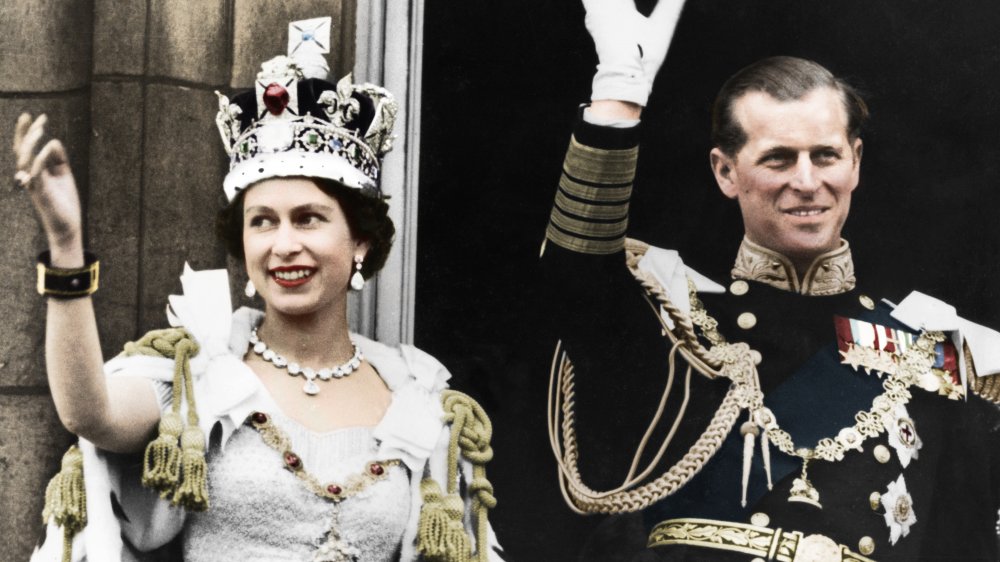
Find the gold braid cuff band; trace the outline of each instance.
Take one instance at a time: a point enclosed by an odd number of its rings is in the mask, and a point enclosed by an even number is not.
[[[51,255],[49,251],[44,251],[38,256],[37,271],[38,275],[37,284],[37,290],[40,295],[54,297],[60,299],[70,299],[83,297],[91,295],[98,289],[99,269],[99,262],[94,254],[84,251],[85,263],[84,267],[68,269],[51,267]]]
[[[814,534],[807,536],[800,532],[718,520],[682,518],[662,521],[653,528],[647,546],[651,548],[672,545],[684,545],[740,553],[752,556],[757,556],[769,561],[792,562],[822,561],[827,562],[875,562],[824,535]]]
[[[622,250],[628,220],[628,209],[638,152],[637,147],[620,150],[609,150],[590,147],[579,143],[574,137],[570,143],[546,234],[547,239],[562,247],[576,252],[588,254],[610,254]]]

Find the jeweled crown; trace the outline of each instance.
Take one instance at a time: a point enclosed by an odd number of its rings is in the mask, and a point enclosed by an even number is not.
[[[366,83],[354,84],[350,73],[334,85],[326,80],[326,64],[322,55],[328,52],[330,17],[291,23],[289,30],[289,56],[279,56],[263,63],[252,90],[238,94],[231,99],[217,92],[220,106],[216,121],[226,151],[230,158],[230,170],[224,181],[224,189],[229,201],[249,185],[268,178],[298,176],[327,178],[363,191],[373,196],[380,196],[379,180],[381,159],[392,147],[392,131],[398,107],[394,97],[384,88]]]

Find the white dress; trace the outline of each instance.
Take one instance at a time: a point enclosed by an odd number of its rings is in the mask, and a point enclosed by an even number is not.
[[[279,411],[259,379],[242,360],[247,350],[251,328],[260,322],[262,313],[245,308],[231,313],[227,274],[222,270],[196,272],[186,268],[183,276],[184,296],[170,296],[170,324],[185,327],[201,348],[190,361],[201,430],[210,438],[209,464],[210,510],[203,514],[190,514],[171,505],[140,485],[140,468],[133,457],[106,454],[81,438],[87,499],[88,526],[74,538],[72,559],[96,561],[141,560],[143,552],[155,549],[184,533],[186,560],[311,560],[335,530],[349,549],[357,549],[359,560],[419,560],[416,539],[421,503],[420,482],[427,476],[447,486],[449,425],[444,423],[440,397],[450,375],[433,357],[411,346],[390,347],[354,334],[352,338],[391,390],[393,398],[381,421],[373,428],[353,428],[320,434],[305,429]],[[307,470],[323,482],[336,481],[365,469],[373,460],[390,464],[387,474],[358,495],[343,500],[336,507],[310,490],[300,479],[284,468],[281,453],[268,446],[246,421],[253,412],[266,412],[285,434]],[[152,380],[163,405],[173,374],[173,360],[159,357],[133,356],[115,358],[105,365],[107,376],[138,376]],[[33,554],[32,561],[61,561],[62,531],[50,521],[45,543]],[[490,529],[488,549],[490,560],[501,560],[501,551]],[[471,481],[471,466],[462,458],[457,476],[466,483]],[[466,497],[465,527],[472,538],[476,525]]]

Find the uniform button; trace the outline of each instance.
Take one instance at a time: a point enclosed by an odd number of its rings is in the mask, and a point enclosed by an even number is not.
[[[770,521],[769,516],[761,512],[756,512],[751,517],[751,524],[756,526],[763,527],[767,527]]]
[[[876,511],[880,508],[881,504],[881,494],[877,491],[871,493],[869,497],[870,506],[872,510]]]
[[[868,536],[863,536],[859,541],[858,547],[861,554],[866,556],[870,555],[874,552],[875,548],[875,544],[873,539]]]
[[[747,294],[749,287],[748,283],[743,280],[736,280],[729,287],[730,291],[733,295],[740,296]]]
[[[755,326],[757,322],[757,318],[753,313],[749,312],[744,312],[738,316],[737,321],[737,325],[741,328],[745,330],[749,330]]]
[[[861,305],[865,308],[869,310],[874,310],[875,306],[873,299],[866,295],[863,294],[859,296],[859,301]]]
[[[883,464],[888,463],[891,458],[891,454],[888,448],[880,444],[874,448],[873,452],[875,457],[878,462]]]
[[[750,352],[750,355],[755,365],[759,365],[762,361],[762,356],[760,352],[752,349]]]

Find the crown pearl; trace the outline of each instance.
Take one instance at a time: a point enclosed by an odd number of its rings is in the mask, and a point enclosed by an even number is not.
[[[282,86],[276,83],[272,83],[267,86],[263,95],[263,101],[267,109],[271,114],[276,116],[281,114],[288,105],[290,98],[288,91]]]

